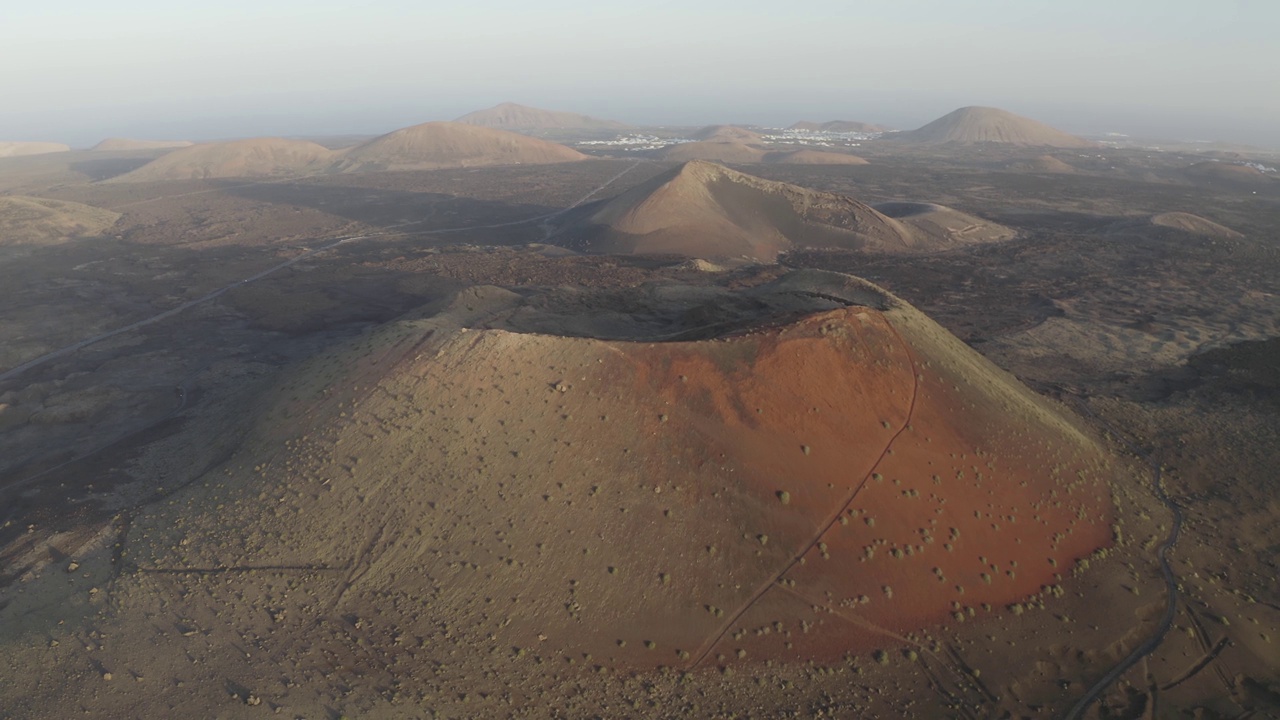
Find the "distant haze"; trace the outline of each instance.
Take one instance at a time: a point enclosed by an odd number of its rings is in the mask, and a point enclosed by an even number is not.
[[[860,120],[910,129],[966,104],[1001,107],[1076,133],[1116,132],[1181,139],[1217,140],[1280,147],[1280,93],[1274,92],[1276,67],[1280,67],[1280,4],[1269,0],[1028,2],[1024,0],[910,0],[864,3],[836,0],[783,3],[748,0],[654,0],[643,3],[487,0],[451,4],[380,0],[357,4],[327,0],[239,0],[194,4],[147,0],[36,2],[9,0],[0,23],[0,140],[45,140],[85,147],[111,136],[191,140],[267,135],[375,134],[424,121],[448,119],[507,100],[639,124],[697,125],[730,122],[785,126],[799,120]]]

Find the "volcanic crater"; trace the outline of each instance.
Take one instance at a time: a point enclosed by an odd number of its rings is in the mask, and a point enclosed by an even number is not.
[[[345,351],[308,362],[264,404],[258,431],[216,474],[134,520],[126,560],[151,573],[147,583],[183,583],[182,567],[314,568],[278,605],[299,616],[322,612],[374,617],[396,635],[443,636],[413,658],[444,662],[452,646],[514,648],[621,669],[829,658],[900,642],[919,629],[965,620],[978,607],[1018,603],[1058,583],[1076,561],[1111,542],[1110,456],[1063,414],[902,301],[864,280],[805,270],[742,293],[670,285],[636,290],[625,315],[609,294],[535,298],[479,286],[374,331]],[[252,615],[271,589],[250,574],[238,596],[191,597],[189,603],[215,602],[224,619]],[[569,335],[549,333],[561,301],[591,320]],[[675,317],[675,333],[656,334],[645,318]]]

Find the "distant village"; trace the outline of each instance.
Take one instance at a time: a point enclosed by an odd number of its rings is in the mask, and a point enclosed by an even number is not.
[[[781,144],[826,147],[857,147],[864,141],[878,138],[885,134],[880,132],[869,133],[857,132],[835,132],[812,130],[786,129],[766,129],[761,134],[762,138],[767,142],[774,144]]]
[[[762,142],[774,145],[785,145],[830,148],[843,148],[858,147],[862,142],[880,137],[884,133],[836,132],[782,128],[759,128],[758,132]],[[697,140],[683,137],[661,137],[652,133],[634,132],[621,134],[612,139],[579,141],[576,146],[587,146],[617,148],[635,152],[655,150],[674,145],[692,142]]]

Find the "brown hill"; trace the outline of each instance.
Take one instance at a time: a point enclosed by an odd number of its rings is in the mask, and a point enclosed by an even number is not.
[[[860,249],[875,252],[928,252],[980,240],[1012,231],[968,217],[961,227],[938,232],[938,226],[909,212],[905,221],[896,220],[852,198],[756,178],[712,163],[693,161],[616,196],[567,214],[555,238],[560,243],[581,251],[611,253],[674,253],[706,258],[745,258],[772,263],[780,252],[799,247]]]
[[[853,199],[756,178],[712,163],[693,161],[640,185],[616,197],[569,214],[557,239],[577,250],[610,253],[678,253],[702,258],[743,257],[771,263],[780,252],[799,246],[820,246],[875,249],[908,248],[914,241],[905,227]]]
[[[690,134],[689,138],[695,140],[723,142],[734,142],[750,144],[762,142],[762,137],[759,133],[739,126],[729,125],[713,125],[703,127]]]
[[[48,245],[57,244],[81,237],[89,237],[101,235],[117,221],[121,214],[108,210],[72,202],[20,196],[0,196],[0,246],[15,245]]]
[[[1074,561],[1111,542],[1110,456],[1050,406],[919,312],[868,282],[804,271],[740,297],[680,286],[618,295],[524,298],[495,288],[472,288],[448,305],[390,323],[346,349],[299,366],[266,402],[253,435],[209,475],[133,517],[120,575],[108,586],[114,604],[95,629],[112,639],[147,630],[148,645],[112,641],[95,649],[94,661],[150,680],[204,657],[200,670],[218,678],[309,677],[343,658],[377,657],[366,673],[343,674],[336,682],[379,688],[381,667],[396,666],[396,677],[420,677],[443,715],[490,716],[481,688],[546,681],[546,666],[572,678],[663,666],[680,670],[736,665],[767,673],[764,663],[826,661],[897,644],[903,635],[949,623],[970,608],[1019,602],[1058,582]],[[703,339],[664,342],[565,336],[556,312],[625,312],[628,304],[688,320],[730,318],[737,331],[684,325]],[[302,688],[289,696],[290,712],[312,714],[328,696],[310,698]],[[190,692],[227,704],[224,682],[200,682]],[[252,653],[228,638],[253,636]]]
[[[741,142],[727,141],[696,141],[671,145],[657,151],[656,156],[663,160],[680,161],[700,160],[727,163],[757,163],[763,161],[766,154],[765,150]]]
[[[867,165],[867,160],[860,157],[843,153],[805,149],[771,152],[760,146],[731,141],[696,141],[667,146],[656,152],[656,157],[664,160],[681,162],[697,160],[722,163],[747,164],[751,163]]]
[[[805,149],[770,153],[765,157],[765,162],[781,164],[847,165],[868,165],[868,160],[858,156],[845,153]]]
[[[198,144],[172,151],[129,173],[113,178],[108,182],[144,182],[148,181],[245,177],[286,177],[307,175],[322,171],[333,158],[333,152],[315,143],[278,138],[257,138],[235,141]]]
[[[599,119],[580,114],[534,108],[507,102],[488,109],[476,111],[457,118],[455,122],[472,125],[513,131],[570,129],[575,130],[618,130],[627,129],[628,125],[616,121]]]
[[[1272,187],[1278,180],[1250,165],[1218,161],[1206,161],[1191,165],[1184,170],[1185,175],[1194,182],[1227,187],[1243,188]]]
[[[1054,174],[1073,174],[1077,172],[1075,167],[1061,160],[1050,155],[1042,155],[1031,159],[1011,162],[1007,165],[1007,169],[1023,172]]]
[[[148,140],[141,140],[122,138],[108,138],[89,149],[93,151],[121,151],[159,149],[188,147],[194,144],[188,141]]]
[[[1197,215],[1181,212],[1169,212],[1155,215],[1150,218],[1151,224],[1162,227],[1171,228],[1194,234],[1217,239],[1234,239],[1244,237],[1241,233]]]
[[[1074,148],[1094,147],[1094,143],[1063,132],[1037,121],[995,108],[981,107],[965,107],[954,111],[918,129],[894,134],[886,137],[895,141],[919,144],[950,144],[969,145],[983,143],[995,143],[1011,145]]]
[[[853,121],[838,121],[819,122],[801,121],[792,125],[788,129],[838,133],[869,133],[882,132],[889,129],[883,126],[869,123]]]
[[[358,145],[344,152],[333,168],[340,172],[357,172],[387,170],[407,170],[500,165],[560,163],[584,160],[587,156],[563,145],[507,131],[453,122],[430,122],[395,131]]]
[[[70,151],[70,147],[61,143],[38,142],[8,141],[0,141],[0,157],[10,157],[65,152]]]
[[[1017,233],[1010,228],[939,204],[912,202],[888,202],[875,204],[875,210],[911,228],[919,238],[926,239],[920,244],[933,249],[944,249],[958,246],[1011,240]]]

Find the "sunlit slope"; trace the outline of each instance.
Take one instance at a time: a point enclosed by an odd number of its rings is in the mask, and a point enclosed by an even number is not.
[[[333,167],[338,172],[360,172],[390,170],[409,170],[500,165],[561,163],[585,160],[586,156],[563,145],[503,130],[455,122],[430,122],[394,131],[356,146],[345,152]]]
[[[0,246],[11,245],[45,245],[61,243],[76,238],[100,235],[116,223],[121,215],[113,211],[73,202],[21,196],[0,196]]]
[[[333,152],[313,142],[280,138],[253,138],[242,140],[198,144],[177,149],[165,154],[135,170],[112,179],[108,182],[141,182],[171,180],[252,177],[292,177],[313,174],[322,170],[332,160]]]

